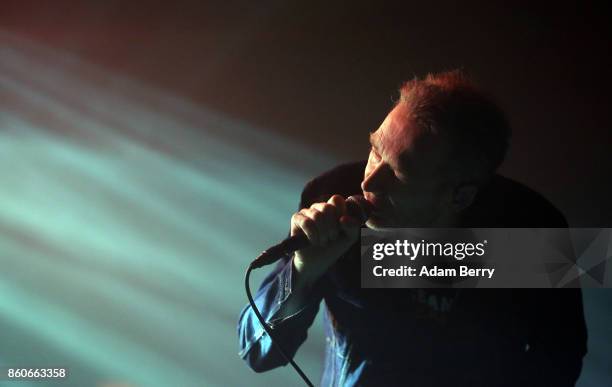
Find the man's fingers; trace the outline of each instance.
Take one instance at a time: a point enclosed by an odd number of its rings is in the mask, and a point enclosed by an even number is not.
[[[332,205],[336,208],[336,214],[339,218],[340,217],[346,213],[346,206],[344,197],[340,195],[336,194],[337,195],[334,195],[326,202]]]
[[[326,216],[336,217],[336,215],[337,209],[332,204],[326,203],[315,203],[309,208],[318,210]]]
[[[328,241],[332,241],[336,239],[339,233],[339,216],[337,213],[337,209],[332,204],[326,203],[315,203],[310,208],[319,211],[317,218],[313,218],[317,223],[318,229],[320,232],[320,241],[321,245],[325,245]]]
[[[346,211],[346,206],[345,199],[340,195],[334,195],[325,203],[314,203],[308,208],[304,208],[292,216],[291,223],[291,236],[295,235],[301,232],[305,234],[312,245],[325,246],[330,242],[337,240],[341,236],[345,235],[353,237],[359,229],[359,224],[356,220],[345,215]]]
[[[309,240],[311,244],[315,245],[319,244],[319,233],[318,228],[314,219],[312,219],[312,212],[308,209],[303,209],[299,212],[294,214],[291,219],[291,236],[295,235],[301,232],[305,234]]]
[[[328,269],[330,265],[342,255],[357,239],[360,226],[359,221],[346,215],[346,204],[344,198],[339,195],[334,195],[325,203],[316,203],[307,208],[302,209],[293,215],[291,219],[291,235],[305,234],[312,246],[298,250],[293,257],[295,266],[300,274],[308,273],[313,278],[317,278]]]

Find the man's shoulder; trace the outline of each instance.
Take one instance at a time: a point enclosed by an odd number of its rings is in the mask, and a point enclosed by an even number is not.
[[[523,184],[498,174],[478,193],[474,203],[466,213],[464,219],[465,224],[476,227],[567,227],[567,222],[563,214],[547,199],[541,194]]]

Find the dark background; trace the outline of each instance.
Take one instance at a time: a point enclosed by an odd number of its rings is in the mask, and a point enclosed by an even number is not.
[[[376,129],[388,111],[402,81],[436,71],[461,68],[498,99],[511,120],[514,131],[512,147],[502,172],[543,192],[554,203],[562,209],[573,226],[609,225],[612,203],[610,148],[612,141],[609,116],[610,96],[610,15],[604,7],[586,2],[446,2],[430,1],[372,2],[261,2],[213,1],[141,2],[135,1],[29,2],[4,2],[0,21],[5,28],[70,51],[90,61],[159,86],[272,131],[294,138],[344,159],[364,158],[367,150],[366,132]]]
[[[586,2],[503,2],[373,1],[361,2],[253,1],[89,1],[3,1],[0,5],[1,33],[24,39],[101,70],[142,84],[257,128],[256,137],[286,139],[306,147],[281,160],[289,171],[296,171],[296,176],[286,175],[288,189],[279,219],[289,219],[290,209],[297,201],[302,182],[335,162],[365,158],[368,150],[367,133],[377,128],[392,105],[402,81],[431,72],[461,68],[481,86],[495,96],[507,114],[514,129],[510,152],[500,172],[541,192],[563,211],[572,227],[612,227],[612,181],[610,108],[611,104],[610,15],[605,6]],[[236,356],[233,326],[243,299],[240,276],[248,257],[238,257],[223,287],[234,298],[222,308],[208,313],[229,329],[220,336],[213,330],[202,339],[231,346],[233,353],[206,347],[200,354],[206,360],[209,352],[219,357],[208,361],[192,356],[190,376],[215,373],[219,386],[231,377],[253,386],[256,380],[264,385],[298,380],[287,368],[276,374],[253,376]],[[590,349],[581,386],[602,386],[610,380],[608,344],[612,337],[610,290],[586,290],[585,297]],[[1,313],[6,339],[13,328],[15,346],[29,335],[28,330]],[[320,355],[318,348],[302,349],[312,374],[318,370]],[[257,145],[249,150],[263,157],[282,149]],[[228,131],[217,135],[242,146],[246,140]],[[163,135],[180,142],[184,132],[168,128]],[[268,181],[272,172],[251,173],[246,179]],[[101,368],[82,375],[84,381],[106,372]],[[272,239],[251,238],[258,248],[264,248]],[[15,95],[0,93],[11,110]],[[227,369],[215,371],[214,360],[227,364]],[[31,121],[44,123],[48,116],[30,116]],[[37,353],[36,345],[23,352],[25,357]],[[187,149],[197,154],[199,145],[195,141]],[[314,331],[315,340],[322,343],[321,331]],[[255,228],[257,220],[234,219],[234,223],[251,221]],[[105,305],[92,303],[100,315]],[[188,356],[177,348],[176,359]],[[142,229],[150,226],[144,216]],[[36,318],[44,325],[45,315]],[[211,134],[202,129],[203,139]],[[11,358],[9,350],[0,354]]]

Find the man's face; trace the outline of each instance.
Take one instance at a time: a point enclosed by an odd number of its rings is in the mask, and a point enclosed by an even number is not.
[[[448,179],[449,162],[448,153],[449,147],[447,141],[439,135],[422,130],[414,124],[410,118],[407,106],[399,103],[388,115],[378,129],[370,135],[370,141],[372,146],[361,186],[365,197],[374,205],[374,210],[366,225],[371,228],[402,227],[422,227],[439,225],[453,215],[452,204],[453,188]]]

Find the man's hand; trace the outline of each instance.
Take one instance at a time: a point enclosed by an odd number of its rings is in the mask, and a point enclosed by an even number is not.
[[[360,224],[358,220],[346,214],[346,208],[345,199],[339,195],[334,195],[325,203],[316,203],[295,213],[291,219],[291,236],[301,233],[305,234],[312,245],[296,252],[293,261],[300,283],[305,286],[310,285],[326,272],[329,267],[358,239]]]

